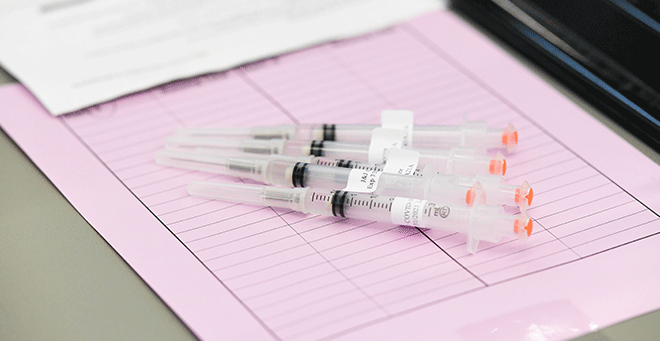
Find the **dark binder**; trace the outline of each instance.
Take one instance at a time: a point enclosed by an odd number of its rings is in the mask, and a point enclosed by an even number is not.
[[[450,2],[451,9],[485,29],[520,53],[610,118],[656,151],[660,151],[660,2],[644,0],[632,1],[610,0],[455,0]]]

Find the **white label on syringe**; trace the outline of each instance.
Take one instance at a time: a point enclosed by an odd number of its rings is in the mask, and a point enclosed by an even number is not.
[[[397,197],[392,201],[391,212],[391,220],[394,224],[420,227],[424,227],[426,224],[427,217],[424,213],[424,208],[428,200],[424,200],[408,198]]]
[[[389,148],[386,163],[382,172],[389,173],[407,175],[412,175],[416,171],[420,156],[420,152],[407,149]]]
[[[349,174],[347,184],[343,190],[351,192],[370,193],[375,191],[378,185],[378,181],[382,173],[381,171],[375,170],[352,169]]]
[[[412,148],[413,124],[413,112],[409,110],[383,110],[381,113],[381,127],[387,129],[400,129],[404,131],[404,134],[402,144],[403,147]]]
[[[381,164],[386,162],[388,149],[393,148],[401,148],[404,133],[403,130],[395,129],[374,128],[368,152],[368,162],[374,164]]]

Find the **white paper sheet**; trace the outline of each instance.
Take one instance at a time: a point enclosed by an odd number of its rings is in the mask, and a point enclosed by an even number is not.
[[[191,1],[169,0],[133,1],[126,0],[64,1],[55,0],[41,1],[1,0],[0,5],[0,64],[33,93],[52,114],[59,115],[177,79],[218,71],[320,42],[352,36],[382,28],[440,7],[443,2],[436,0],[331,0]]]

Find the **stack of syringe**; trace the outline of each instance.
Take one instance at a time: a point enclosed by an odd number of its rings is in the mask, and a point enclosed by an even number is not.
[[[312,125],[285,129],[288,135],[277,133],[274,127],[254,127],[249,130],[263,133],[250,135],[261,139],[240,139],[247,130],[239,132],[229,128],[184,129],[166,140],[166,148],[157,153],[156,160],[159,164],[252,179],[266,184],[290,187],[263,186],[206,182],[191,182],[188,188],[190,195],[230,201],[289,208],[301,212],[387,222],[418,227],[437,228],[468,234],[468,252],[475,253],[479,239],[497,243],[502,236],[515,236],[524,241],[531,233],[532,222],[525,212],[534,194],[526,181],[520,186],[505,184],[503,176],[506,170],[506,162],[501,154],[491,159],[473,149],[460,146],[444,150],[430,148],[409,150],[389,149],[386,164],[371,164],[366,162],[369,145],[328,141],[305,141],[281,139],[294,137],[294,133],[316,131],[310,134],[320,136]],[[352,136],[355,141],[360,141],[358,126],[333,125],[334,136],[328,133],[330,125],[323,125],[324,137]],[[517,142],[517,135],[510,126],[500,131],[483,129],[483,140],[497,133],[501,136],[498,147],[512,148],[512,143],[503,143],[505,135]],[[440,127],[434,131],[439,139],[459,141],[450,127]],[[516,215],[506,214],[502,205],[520,207],[521,214]],[[422,130],[428,141],[434,130],[424,126]],[[461,141],[478,141],[478,134],[472,133],[469,140],[461,137]],[[402,160],[404,165],[398,169],[389,166]],[[351,127],[352,134],[344,134],[343,127]],[[493,138],[489,143],[478,148],[486,148],[495,144]],[[416,138],[418,126],[413,132]],[[279,139],[265,139],[273,136]]]

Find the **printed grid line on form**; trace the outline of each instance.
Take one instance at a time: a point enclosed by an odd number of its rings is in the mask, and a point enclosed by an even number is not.
[[[286,340],[327,338],[492,285],[571,262],[658,233],[660,226],[658,216],[528,119],[513,106],[437,50],[424,38],[432,35],[407,24],[369,36],[315,47],[230,71],[174,84],[96,107],[85,115],[73,115],[62,119],[98,157],[231,292],[278,337]],[[154,152],[162,147],[163,140],[179,126],[241,126],[319,122],[358,123],[377,122],[381,109],[392,108],[413,109],[417,124],[458,124],[466,112],[472,120],[486,119],[492,127],[514,123],[520,134],[519,150],[508,156],[508,182],[520,183],[527,178],[535,190],[535,200],[529,211],[536,223],[534,233],[524,245],[512,240],[494,244],[482,243],[477,255],[467,255],[464,236],[433,230],[421,230],[378,223],[304,215],[295,212],[192,198],[185,191],[190,180],[240,181],[223,176],[161,167],[153,161]]]

